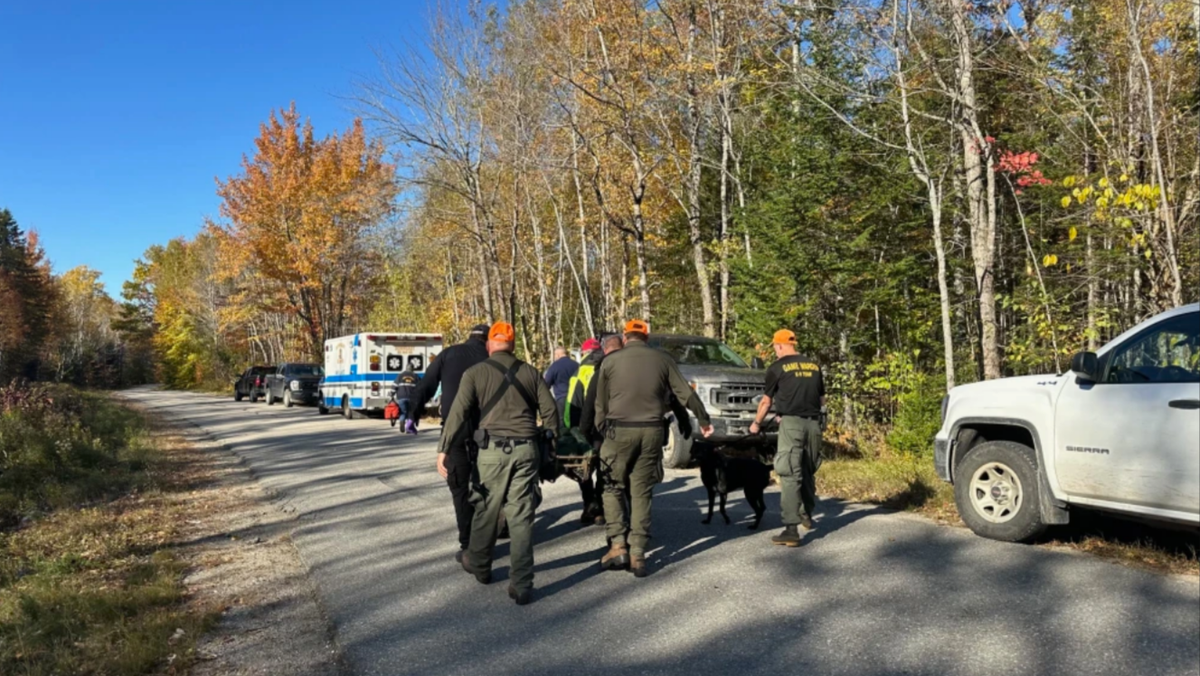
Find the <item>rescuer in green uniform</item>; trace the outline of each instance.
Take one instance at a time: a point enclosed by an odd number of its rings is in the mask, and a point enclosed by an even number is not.
[[[477,482],[472,491],[475,508],[468,547],[461,566],[483,584],[490,583],[492,558],[501,511],[505,513],[510,533],[510,582],[507,593],[520,606],[532,601],[534,569],[533,546],[533,523],[542,443],[557,433],[558,413],[552,394],[537,370],[514,357],[514,328],[506,322],[497,322],[489,328],[487,346],[490,358],[466,371],[448,416],[439,446],[439,472],[444,454],[458,436],[475,429],[473,436],[479,450],[476,462]],[[538,427],[539,415],[545,430]]]
[[[642,320],[632,320],[625,325],[625,347],[607,356],[601,363],[596,379],[595,417],[597,428],[603,431],[604,439],[600,452],[601,471],[607,474],[603,499],[610,549],[601,559],[601,568],[612,570],[628,567],[638,578],[647,575],[645,552],[650,538],[652,489],[663,478],[662,451],[666,437],[664,416],[669,409],[672,395],[685,404],[699,420],[703,436],[708,437],[712,432],[711,420],[703,404],[688,384],[669,355],[648,345],[649,325]],[[631,514],[626,514],[625,503],[628,496]]]
[[[749,429],[752,434],[757,434],[773,404],[776,412],[781,417],[774,465],[780,481],[782,520],[785,526],[783,532],[772,538],[773,544],[796,547],[802,542],[796,526],[801,525],[808,531],[814,528],[812,517],[815,506],[815,474],[821,463],[822,445],[820,417],[825,398],[825,389],[821,368],[813,359],[797,354],[796,337],[791,330],[781,329],[773,335],[773,346],[777,359],[767,370],[764,395],[758,407],[756,419]]]

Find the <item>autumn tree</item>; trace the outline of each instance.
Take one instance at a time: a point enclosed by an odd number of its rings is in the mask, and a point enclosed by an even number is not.
[[[278,311],[297,318],[303,330],[303,352],[314,358],[321,358],[324,340],[344,333],[372,296],[374,269],[380,260],[379,252],[365,246],[367,233],[386,219],[392,211],[395,194],[394,168],[382,160],[383,146],[369,141],[359,120],[344,133],[316,139],[310,122],[302,122],[294,106],[284,111],[272,112],[255,142],[256,153],[243,159],[242,174],[217,182],[222,222],[210,225],[219,242],[219,264],[217,272],[221,279],[236,281],[242,292],[253,282],[261,283],[253,295],[243,294],[240,300],[247,307]]]

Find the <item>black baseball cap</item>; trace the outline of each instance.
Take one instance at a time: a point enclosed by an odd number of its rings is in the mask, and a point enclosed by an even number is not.
[[[483,324],[477,324],[470,330],[469,335],[473,335],[486,336],[488,333],[490,328],[489,325]]]

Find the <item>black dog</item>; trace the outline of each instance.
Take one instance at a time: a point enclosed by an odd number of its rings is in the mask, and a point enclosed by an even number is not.
[[[720,494],[720,512],[727,525],[731,522],[725,510],[728,493],[742,489],[749,505],[753,508],[755,515],[754,523],[748,527],[751,531],[757,529],[766,510],[763,494],[770,481],[770,468],[757,460],[746,458],[728,458],[714,450],[709,450],[700,457],[701,477],[708,494],[709,504],[707,517],[701,523],[710,524],[713,514],[714,498]]]

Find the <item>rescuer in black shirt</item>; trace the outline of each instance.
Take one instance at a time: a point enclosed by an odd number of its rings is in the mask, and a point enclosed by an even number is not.
[[[481,324],[473,327],[466,341],[443,350],[431,363],[415,392],[414,399],[414,409],[419,414],[441,386],[440,409],[443,427],[458,391],[465,370],[488,359],[486,340],[489,327]],[[460,549],[455,558],[461,560],[462,550],[468,548],[474,510],[469,498],[472,463],[466,447],[467,438],[460,434],[459,438],[448,440],[444,477],[451,492],[456,516]]]
[[[759,405],[755,421],[749,429],[752,434],[757,434],[772,405],[781,418],[775,460],[775,470],[780,480],[782,518],[785,528],[781,534],[772,538],[774,544],[795,547],[800,546],[799,525],[810,531],[813,527],[812,515],[815,507],[815,474],[820,465],[822,438],[819,420],[825,396],[823,373],[814,359],[797,354],[795,333],[784,329],[774,333],[773,344],[777,359],[767,370],[764,395]]]

